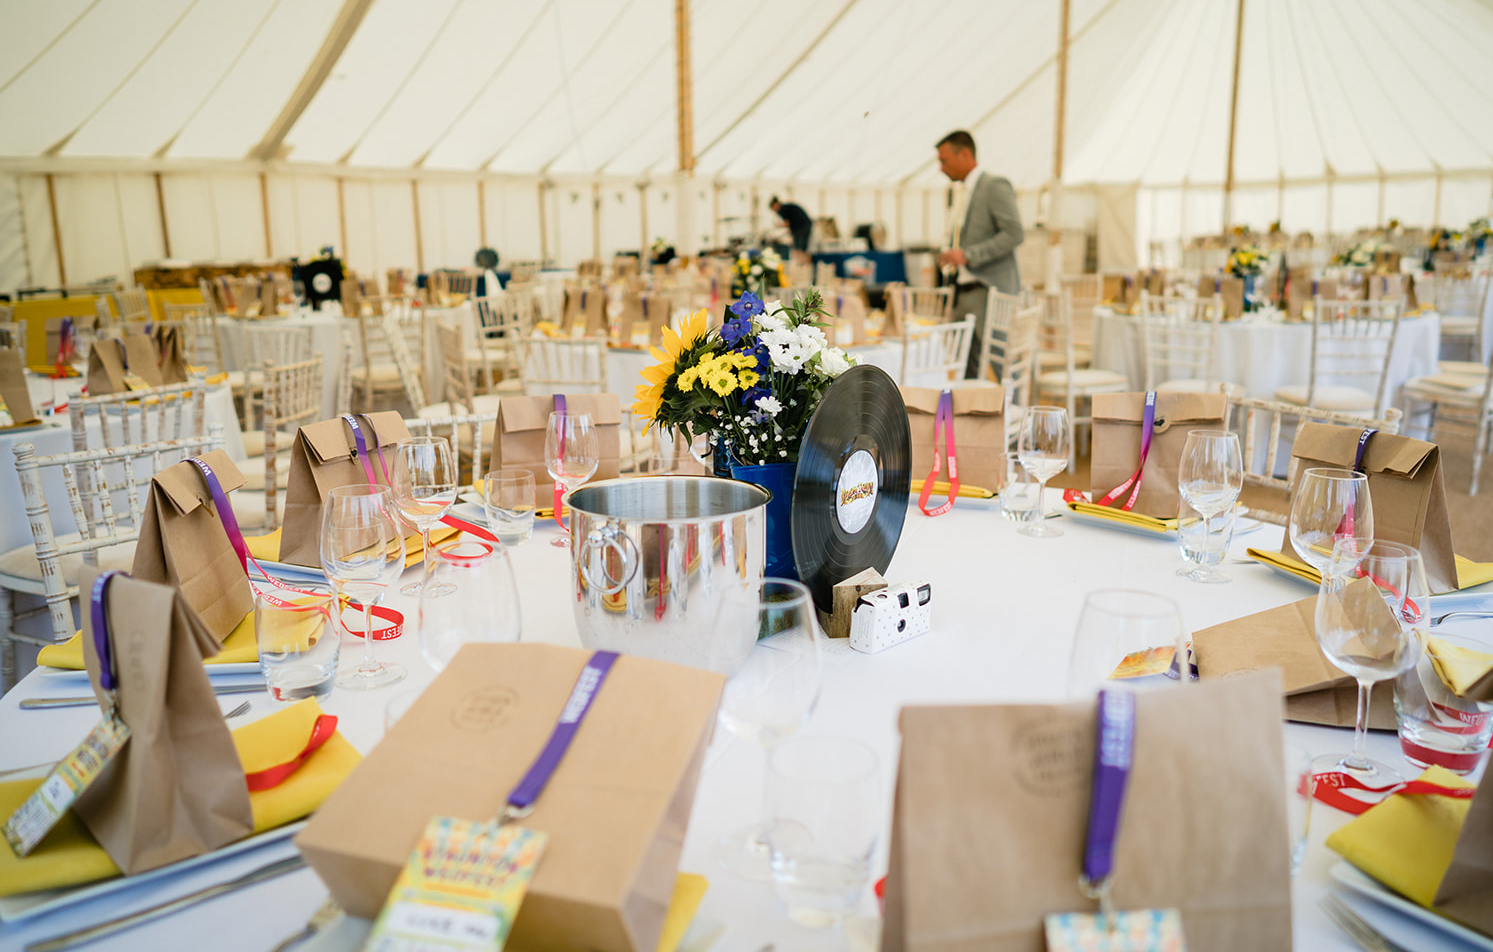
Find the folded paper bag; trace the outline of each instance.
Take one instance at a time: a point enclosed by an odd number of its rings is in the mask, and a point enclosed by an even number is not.
[[[1196,429],[1223,429],[1225,402],[1223,394],[1159,392],[1156,399],[1151,441],[1141,474],[1140,485],[1121,492],[1111,505],[1122,507],[1133,492],[1137,495],[1129,512],[1164,519],[1175,519],[1179,510],[1178,475],[1189,431]],[[1097,394],[1093,397],[1093,447],[1090,480],[1093,497],[1096,503],[1129,479],[1140,466],[1146,398],[1145,392]]]
[[[1454,853],[1437,890],[1434,906],[1436,910],[1486,935],[1493,937],[1493,770],[1486,770],[1475,793],[1456,841]]]
[[[1000,386],[979,388],[955,388],[952,392],[954,443],[957,453],[958,475],[961,482],[998,491],[1004,486],[1006,471],[1005,394]],[[936,420],[941,391],[935,388],[901,387],[900,391],[907,409],[911,442],[911,469],[915,493],[933,466]],[[942,476],[951,470],[945,459]],[[947,454],[947,435],[940,451]]]
[[[20,860],[6,847],[0,847],[0,897],[83,884],[119,875],[121,871],[73,813],[67,814],[29,857]],[[249,793],[254,833],[262,833],[311,814],[350,773],[362,757],[340,733],[316,751],[290,778],[274,788]],[[251,771],[290,760],[305,743],[313,722],[324,712],[314,699],[306,699],[238,729],[232,735],[240,761]],[[10,815],[40,783],[42,778],[0,783],[0,814]]]
[[[1357,689],[1355,680],[1331,664],[1322,653],[1315,636],[1316,595],[1291,603],[1198,631],[1193,636],[1193,650],[1200,677],[1205,680],[1231,677],[1248,672],[1270,668],[1279,669],[1286,702],[1286,720],[1351,728],[1355,724]],[[1389,685],[1381,685],[1372,693],[1368,726],[1373,729],[1393,730],[1397,727]]]
[[[205,660],[205,664],[228,664],[257,662],[258,656],[253,613],[242,620],[222,643],[221,650]],[[44,646],[38,654],[38,664],[49,667],[68,670],[81,670],[85,668],[82,636],[81,631],[64,643]]]

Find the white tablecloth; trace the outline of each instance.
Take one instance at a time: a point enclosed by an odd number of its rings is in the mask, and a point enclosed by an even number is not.
[[[1251,398],[1273,399],[1276,388],[1293,384],[1305,385],[1310,374],[1311,346],[1311,324],[1289,323],[1253,316],[1247,319],[1220,324],[1217,343],[1219,376],[1226,382],[1242,384]],[[1125,374],[1136,391],[1145,386],[1144,340],[1139,317],[1115,313],[1111,308],[1100,306],[1094,309],[1093,336],[1093,367]],[[1386,405],[1398,405],[1401,386],[1409,379],[1436,373],[1439,348],[1439,318],[1433,311],[1402,319],[1386,384]]]
[[[257,325],[284,327],[310,327],[312,334],[312,355],[323,355],[322,399],[321,418],[330,418],[336,413],[336,393],[343,362],[342,317],[338,314],[307,311],[284,317],[268,318],[253,322]],[[225,316],[218,321],[226,370],[243,370],[246,358],[243,328],[245,323]],[[353,366],[361,366],[362,359],[354,337]]]
[[[889,820],[897,751],[896,717],[901,706],[908,703],[1049,702],[1061,700],[1071,639],[1084,592],[1101,587],[1139,587],[1175,598],[1192,630],[1300,599],[1312,590],[1257,565],[1226,565],[1236,580],[1223,586],[1197,586],[1173,575],[1180,560],[1174,543],[1058,520],[1066,535],[1049,541],[1023,537],[993,509],[961,506],[949,515],[929,520],[910,506],[902,540],[887,575],[895,580],[930,579],[934,587],[932,634],[877,655],[858,655],[841,644],[826,659],[821,700],[804,732],[853,735],[872,745],[880,759],[882,806]],[[721,730],[706,760],[680,865],[711,880],[698,919],[724,924],[724,936],[712,947],[723,952],[756,952],[772,942],[781,950],[801,947],[769,887],[737,880],[716,866],[712,850],[718,838],[758,815],[764,766],[761,751]],[[326,893],[313,873],[305,870],[116,937],[111,949],[206,948],[260,952],[299,929]],[[88,708],[23,713],[17,706],[21,698],[79,692],[34,673],[0,701],[0,770],[56,759],[83,736],[98,715]],[[568,550],[553,548],[554,522],[545,522],[514,555],[527,640],[575,646],[579,642],[565,596],[570,580]],[[96,922],[232,876],[290,853],[284,844],[160,885],[109,897],[0,930],[0,951]],[[1338,860],[1321,842],[1345,817],[1325,809],[1316,811],[1306,864],[1294,885],[1295,938],[1298,949],[1347,951],[1356,948],[1326,918],[1316,903],[1331,888],[1328,870]],[[382,735],[384,707],[395,697],[428,684],[433,676],[421,659],[415,632],[379,645],[381,654],[410,668],[408,683],[374,692],[334,692],[325,705],[352,744],[367,752]],[[1286,738],[1315,754],[1347,750],[1350,731],[1286,725]],[[1402,946],[1419,950],[1462,948],[1419,925],[1376,917]],[[1371,736],[1370,755],[1405,768],[1393,734]],[[1242,555],[1245,545],[1278,545],[1278,529],[1267,527],[1236,537],[1233,555]],[[239,725],[271,712],[273,703],[261,693]],[[388,602],[415,619],[415,601],[394,593]],[[884,838],[872,868],[878,878],[887,864]],[[860,910],[869,915],[876,908],[868,890]],[[223,697],[225,711],[245,696]],[[316,948],[351,947],[323,941]]]

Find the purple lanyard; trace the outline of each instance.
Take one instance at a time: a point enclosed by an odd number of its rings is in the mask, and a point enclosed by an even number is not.
[[[1354,471],[1360,473],[1364,472],[1363,465],[1363,461],[1367,446],[1371,437],[1377,433],[1377,429],[1370,428],[1364,430],[1360,435],[1356,451],[1354,467]]]
[[[378,484],[368,454],[366,441],[361,428],[355,416],[351,414],[343,415],[342,419],[349,425],[354,437],[357,455],[361,461],[366,473],[369,485],[376,488]],[[374,444],[387,485],[392,485],[380,445]],[[373,431],[370,420],[369,432]]]
[[[1098,694],[1098,734],[1081,883],[1085,890],[1106,901],[1113,869],[1114,851],[1132,759],[1135,724],[1135,696],[1128,691],[1106,691]]]
[[[591,656],[580,674],[548,740],[529,770],[509,795],[499,822],[508,822],[527,815],[562,761],[581,724],[618,656],[616,652],[596,651]]]
[[[586,288],[582,288],[580,294],[580,311],[584,314],[586,310],[587,292]]]
[[[1134,505],[1137,499],[1143,477],[1143,472],[1152,441],[1155,418],[1156,391],[1147,391],[1143,415],[1141,444],[1138,464],[1134,473],[1124,482],[1099,499],[1097,505],[1109,506],[1119,498],[1126,490],[1130,490],[1130,494],[1125,503],[1120,507],[1122,511],[1129,511]]]
[[[93,637],[100,668],[100,685],[104,690],[112,692],[117,689],[118,684],[114,669],[112,650],[108,634],[108,625],[104,600],[107,585],[114,576],[127,573],[112,570],[103,572],[95,579],[91,595],[91,621]]]
[[[200,458],[194,457],[189,459],[201,472],[210,491],[217,514],[241,563],[248,575],[249,551],[230,503],[218,479],[209,464]]]

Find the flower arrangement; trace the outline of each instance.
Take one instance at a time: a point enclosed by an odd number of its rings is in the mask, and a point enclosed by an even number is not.
[[[1252,244],[1245,244],[1232,249],[1227,264],[1227,270],[1230,275],[1241,277],[1260,274],[1269,257],[1268,253],[1256,245]]]
[[[1385,242],[1374,238],[1367,238],[1354,244],[1333,259],[1335,264],[1354,266],[1366,266],[1373,265],[1377,252],[1393,250],[1391,246]]]
[[[737,462],[746,465],[796,462],[807,422],[829,384],[857,361],[829,344],[816,317],[828,316],[818,291],[810,290],[787,305],[767,305],[750,291],[729,307],[729,316],[719,330],[707,330],[707,311],[697,310],[686,319],[679,333],[664,329],[664,348],[650,351],[658,363],[642,371],[646,383],[638,386],[632,412],[653,424],[683,430],[686,439],[708,434],[714,441],[729,441]]]
[[[781,257],[773,249],[741,251],[732,268],[732,296],[738,299],[749,292],[760,299],[765,298],[769,290],[786,284]]]

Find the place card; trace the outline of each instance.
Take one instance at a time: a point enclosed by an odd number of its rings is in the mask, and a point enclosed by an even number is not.
[[[78,746],[57,764],[42,783],[10,817],[3,828],[4,837],[19,857],[27,856],[98,777],[109,762],[123,747],[130,736],[130,729],[119,717],[117,711],[111,708]]]

